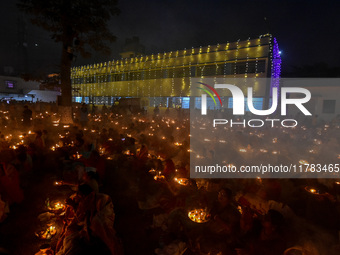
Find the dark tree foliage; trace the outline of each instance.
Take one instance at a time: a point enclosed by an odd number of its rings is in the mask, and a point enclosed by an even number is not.
[[[113,42],[115,37],[108,28],[107,23],[112,15],[119,15],[119,10],[117,7],[117,0],[19,0],[18,6],[20,10],[30,15],[32,23],[42,28],[51,33],[51,37],[57,42],[61,42],[63,46],[61,58],[60,74],[62,93],[62,100],[61,105],[70,107],[72,98],[71,95],[71,86],[70,71],[75,52],[79,52],[83,57],[90,57],[90,52],[85,49],[88,45],[96,51],[106,54],[110,54],[110,49],[107,42]]]

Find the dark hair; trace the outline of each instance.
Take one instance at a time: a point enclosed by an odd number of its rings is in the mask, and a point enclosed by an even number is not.
[[[88,175],[87,176],[92,180],[93,179],[98,181],[99,177],[98,179],[98,174],[96,172],[90,171],[85,173]]]
[[[82,196],[87,196],[93,192],[93,189],[87,184],[83,184],[78,186],[78,190],[79,194],[84,195]]]
[[[220,192],[223,191],[225,192],[227,198],[231,200],[232,198],[232,191],[228,188],[222,188],[220,191]]]
[[[266,220],[272,223],[272,225],[279,227],[284,223],[284,219],[283,215],[279,212],[275,210],[271,209],[269,209],[265,217]]]

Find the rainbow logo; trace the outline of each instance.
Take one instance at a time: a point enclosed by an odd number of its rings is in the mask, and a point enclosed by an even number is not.
[[[207,84],[200,82],[196,82],[203,85],[211,90],[216,95],[219,100],[221,106],[222,106],[222,102],[220,97],[216,90],[214,88]],[[217,105],[216,101],[214,97],[210,91],[204,88],[198,87],[197,88],[202,90],[208,94],[213,100],[215,104],[216,107]]]

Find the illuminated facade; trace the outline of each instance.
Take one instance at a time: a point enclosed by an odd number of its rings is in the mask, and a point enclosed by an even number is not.
[[[255,78],[266,78],[271,77],[276,78],[280,76],[281,60],[276,39],[268,34],[257,38],[210,46],[173,51],[112,61],[90,65],[75,67],[71,68],[71,75],[74,101],[80,102],[111,105],[116,97],[122,97],[143,98],[148,100],[150,106],[159,105],[172,107],[177,99],[188,101],[190,96],[191,78]],[[270,86],[277,86],[274,81]]]

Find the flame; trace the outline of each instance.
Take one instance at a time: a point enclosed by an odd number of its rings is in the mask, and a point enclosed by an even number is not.
[[[185,178],[174,178],[174,181],[179,184],[185,186],[187,186],[189,183],[189,179]]]
[[[300,161],[299,159],[299,164],[304,165],[310,164],[305,160],[301,159]]]
[[[163,175],[155,175],[154,178],[154,180],[158,181],[156,180],[161,180],[165,179],[165,176]]]

